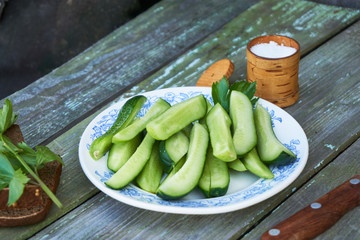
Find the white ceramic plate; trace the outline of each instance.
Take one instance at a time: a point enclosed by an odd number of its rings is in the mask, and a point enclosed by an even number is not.
[[[106,194],[119,201],[137,207],[150,210],[162,212],[184,214],[210,214],[223,213],[238,210],[255,204],[269,198],[282,190],[295,180],[302,171],[306,163],[308,156],[308,144],[306,136],[303,130],[294,118],[280,108],[260,98],[259,103],[262,105],[270,112],[275,133],[281,142],[294,152],[297,156],[297,160],[288,165],[274,166],[270,167],[275,176],[273,180],[259,178],[248,172],[239,172],[231,171],[230,185],[227,193],[225,196],[214,198],[205,198],[200,191],[196,189],[182,199],[175,201],[169,201],[163,200],[155,195],[144,191],[132,184],[120,190],[114,190],[107,187],[104,183],[113,173],[107,167],[106,163],[107,155],[97,161],[93,160],[89,154],[89,148],[92,141],[106,132],[114,122],[120,109],[126,100],[114,104],[105,110],[92,120],[85,130],[81,138],[79,148],[79,157],[81,166],[84,172],[91,182],[99,189]],[[164,89],[143,93],[147,100],[138,116],[143,116],[152,104],[160,97],[167,101],[172,105],[187,99],[196,95],[202,94],[212,102],[211,95],[211,88],[205,87],[184,87],[180,88],[174,88]]]

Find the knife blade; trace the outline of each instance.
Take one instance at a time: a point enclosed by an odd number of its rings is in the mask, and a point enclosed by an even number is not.
[[[352,209],[360,205],[360,175],[356,175],[339,186],[310,204],[290,217],[286,219],[263,234],[261,240],[274,240],[287,239],[300,240],[311,239],[319,235],[324,232],[332,226],[345,214]]]

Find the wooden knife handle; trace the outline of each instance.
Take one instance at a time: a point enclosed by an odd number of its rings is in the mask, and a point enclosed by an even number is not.
[[[312,203],[306,207],[285,220],[263,234],[261,240],[289,239],[296,240],[311,239],[319,235],[328,229],[333,225],[345,214],[352,209],[360,205],[360,175],[357,175],[347,181],[333,190]]]

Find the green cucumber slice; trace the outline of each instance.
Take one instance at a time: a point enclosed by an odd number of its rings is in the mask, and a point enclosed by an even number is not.
[[[176,104],[171,107],[159,116],[147,124],[146,129],[149,134],[154,138],[158,140],[163,140],[167,139],[174,134],[187,126],[191,123],[203,117],[206,113],[206,103],[205,99],[203,95],[199,95]]]
[[[150,108],[146,114],[138,121],[132,123],[128,126],[122,129],[113,136],[112,141],[114,143],[126,141],[128,141],[134,138],[134,137],[145,129],[147,124],[148,123],[153,119],[155,118],[165,111],[170,108],[170,104],[164,100],[160,98],[150,107]]]
[[[151,193],[156,193],[158,187],[159,187],[163,173],[159,155],[159,143],[160,142],[156,141],[153,146],[153,147],[150,158],[141,172],[136,178],[136,182],[138,186],[142,189]]]
[[[256,130],[258,138],[257,149],[259,155],[261,160],[267,163],[277,163],[284,164],[289,163],[296,160],[296,155],[281,143],[277,138],[273,130],[271,120],[271,116],[264,107],[257,103],[254,113]]]
[[[189,140],[188,138],[183,131],[179,131],[166,140],[162,141],[161,142],[159,149],[160,157],[164,170],[164,171],[168,173],[172,168],[176,162],[177,162],[187,153],[189,146]]]
[[[208,130],[208,128],[206,124],[206,120],[207,114],[205,116],[199,120],[199,123]],[[208,100],[209,99],[206,99],[207,107],[207,112],[208,114],[210,110],[211,110],[213,106],[211,104]]]
[[[155,139],[148,134],[146,134],[143,140],[132,156],[130,158],[109,180],[104,183],[111,188],[115,189],[119,189],[125,186],[135,179],[137,175],[141,172],[151,155],[153,144],[155,143]]]
[[[231,119],[227,113],[218,102],[209,112],[206,118],[206,122],[210,135],[210,140],[213,151],[214,156],[226,162],[234,161],[237,157],[234,145],[232,138],[230,129],[231,123]]]
[[[237,171],[244,172],[242,171],[247,171],[246,167],[245,166],[241,160],[239,159],[237,159],[231,162],[228,162],[227,164],[229,168],[234,170]]]
[[[90,147],[89,152],[91,157],[95,160],[99,159],[109,150],[112,145],[112,139],[115,134],[124,127],[128,126],[131,122],[136,116],[142,107],[146,100],[145,96],[140,95],[132,98],[126,101],[126,102],[120,110],[118,116],[116,120],[110,129],[104,134],[93,141]]]
[[[246,154],[242,160],[242,161],[246,168],[247,169],[254,174],[260,177],[270,179],[274,178],[274,176],[270,169],[269,169],[267,165],[266,165],[261,161],[257,152],[256,148],[253,148],[250,152]]]
[[[230,178],[229,172],[228,168],[227,163],[214,157],[212,150],[210,145],[207,154],[203,173],[199,181],[198,185],[201,190],[206,197],[217,197],[225,195],[228,189]]]
[[[107,161],[107,167],[111,170],[115,172],[117,172],[128,160],[136,150],[139,145],[141,142],[142,138],[142,134],[140,133],[134,138],[128,141],[116,143],[113,144],[109,152],[109,155]]]
[[[161,184],[163,184],[173,177],[171,176],[173,176],[179,171],[184,164],[186,160],[186,157],[184,157],[178,161],[174,166],[171,171],[167,175]]]
[[[195,123],[193,128],[191,132],[189,150],[184,164],[178,172],[173,175],[173,176],[162,183],[161,184],[157,192],[158,196],[164,199],[177,199],[182,197],[187,194],[193,189],[195,188],[202,174],[205,162],[207,149],[208,145],[209,137],[208,133],[205,128],[198,123]]]
[[[257,138],[255,124],[254,120],[253,107],[250,100],[246,95],[241,92],[233,90],[230,96],[230,116],[232,120],[233,126],[233,139],[235,150],[238,156],[242,157],[256,146],[257,142]]]

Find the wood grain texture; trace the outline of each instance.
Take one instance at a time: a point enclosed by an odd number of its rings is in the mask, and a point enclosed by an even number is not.
[[[272,212],[272,214],[263,221],[244,237],[244,239],[260,239],[260,237],[264,232],[283,220],[289,217],[302,208],[311,203],[334,188],[340,183],[355,175],[360,173],[359,164],[360,138],[354,143],[349,148],[323,169],[312,179]],[[356,208],[346,214],[331,228],[316,238],[317,240],[324,239],[359,239],[360,233],[358,226],[360,215],[360,209]]]
[[[115,201],[100,193],[83,204],[34,236],[34,239],[54,237],[76,238],[80,236],[125,239],[153,239],[159,237],[175,239],[183,238],[224,239],[235,239],[241,236],[253,227],[293,192],[304,184],[342,151],[354,142],[359,137],[360,127],[356,121],[360,116],[359,98],[360,76],[358,53],[352,50],[358,46],[360,33],[360,23],[357,23],[311,53],[300,61],[300,101],[286,110],[298,120],[307,134],[310,144],[310,156],[307,164],[301,176],[292,184],[282,192],[268,200],[251,207],[231,213],[208,216],[190,216],[158,213],[134,208]],[[66,199],[63,205],[75,206],[91,194],[94,189],[86,189],[89,185],[88,180],[80,180],[83,176],[77,162],[77,151],[68,146],[76,145],[76,140],[80,138],[81,131],[86,125],[81,123],[68,132],[74,134],[70,139],[67,133],[55,140],[56,144],[65,149],[67,154],[65,160],[72,165],[64,168],[68,178],[64,180],[61,196]],[[351,175],[357,169],[354,165],[339,165],[337,176],[347,169],[351,169]],[[74,188],[69,179],[79,177],[73,197],[65,194]],[[67,208],[64,212],[54,211],[48,220],[50,222],[67,212]],[[338,66],[329,68],[329,64],[336,59]],[[1,229],[0,233],[13,233],[8,229]],[[338,184],[337,178],[334,176],[334,185]],[[27,233],[36,231],[27,228]],[[342,54],[340,58],[338,54],[341,48]],[[342,83],[341,89],[337,84]],[[304,195],[309,196],[308,191]],[[316,72],[316,82],[314,77]]]
[[[246,45],[251,39],[260,35],[272,34],[290,36],[300,43],[302,56],[318,46],[342,29],[360,17],[360,10],[352,10],[317,4],[310,2],[289,0],[283,1],[269,0],[260,2],[240,15],[216,32],[210,35],[190,50],[140,83],[129,90],[126,95],[131,96],[139,92],[144,92],[161,88],[176,87],[194,85],[203,72],[211,65],[215,62],[226,57],[234,63],[234,72],[229,80],[246,79]]]
[[[222,26],[259,0],[248,1],[240,0],[211,1],[193,0],[178,1],[174,0],[167,0],[160,2],[145,12],[112,33],[81,54],[49,74],[9,97],[13,102],[15,111],[21,112],[18,122],[22,127],[26,141],[33,146],[43,142],[53,135],[59,135],[63,129],[73,126],[83,115],[87,116],[96,109],[106,104],[131,86],[142,80],[181,54],[206,36]]]
[[[282,222],[272,227],[262,235],[262,240],[289,240],[287,239],[302,240],[313,239],[330,228],[342,217],[347,213],[360,205],[360,175],[356,175],[339,186],[324,195],[318,199],[315,200],[310,204]]]

